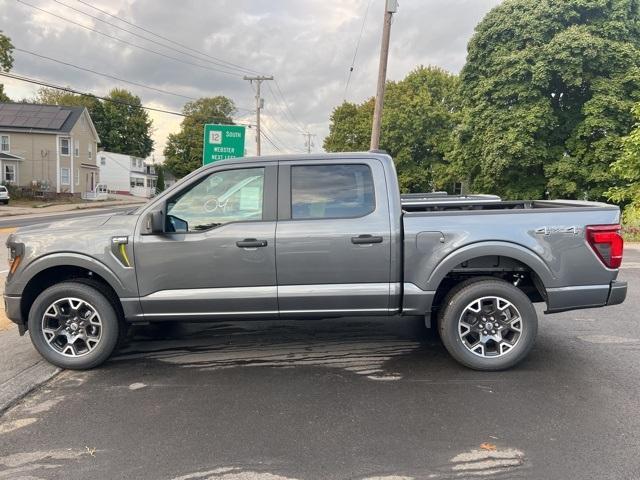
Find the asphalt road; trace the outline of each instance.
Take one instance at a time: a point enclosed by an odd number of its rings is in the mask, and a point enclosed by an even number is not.
[[[113,208],[95,208],[57,213],[49,213],[40,215],[16,216],[0,217],[0,228],[6,228],[26,226],[41,223],[93,215],[109,214],[133,210],[139,207],[137,204]]]
[[[630,296],[623,305],[540,317],[540,332],[534,351],[524,363],[507,372],[483,373],[467,370],[451,360],[437,339],[428,336],[415,319],[379,319],[205,324],[180,328],[140,328],[130,346],[102,368],[87,372],[64,372],[0,418],[0,479],[177,479],[272,480],[514,478],[553,479],[640,479],[640,294],[640,250],[626,252],[626,266],[620,277],[630,282]]]

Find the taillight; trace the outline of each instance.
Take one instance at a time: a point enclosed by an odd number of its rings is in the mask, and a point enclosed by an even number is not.
[[[599,258],[608,268],[615,269],[619,268],[622,262],[623,252],[623,239],[620,233],[621,226],[619,225],[594,225],[586,227],[586,237],[589,244]]]

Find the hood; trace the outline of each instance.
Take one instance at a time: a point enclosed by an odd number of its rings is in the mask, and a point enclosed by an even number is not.
[[[96,215],[84,216],[80,218],[59,220],[45,223],[39,223],[34,225],[21,227],[16,231],[17,234],[52,233],[67,231],[81,232],[82,231],[92,231],[109,224],[109,226],[118,227],[129,225],[134,225],[138,215],[112,214],[98,214]]]

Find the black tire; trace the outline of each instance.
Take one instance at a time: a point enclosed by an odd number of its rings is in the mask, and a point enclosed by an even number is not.
[[[62,368],[80,370],[91,369],[105,362],[114,351],[120,337],[121,328],[117,313],[113,305],[105,295],[95,288],[84,283],[69,281],[52,286],[46,289],[36,298],[29,312],[28,324],[31,339],[34,346],[47,361]],[[101,335],[99,340],[92,350],[79,356],[72,357],[64,355],[47,343],[42,327],[42,319],[47,309],[55,302],[65,298],[75,298],[87,302],[98,312],[101,323]]]
[[[465,366],[476,370],[493,371],[508,369],[521,361],[528,355],[534,344],[538,326],[537,315],[533,305],[527,296],[519,289],[506,281],[495,279],[489,279],[477,280],[472,279],[457,286],[447,295],[440,311],[438,329],[444,345],[453,358]],[[463,342],[459,333],[459,321],[467,306],[480,298],[498,296],[510,302],[518,311],[522,320],[520,337],[512,348],[499,356],[492,357],[482,356],[471,351]]]

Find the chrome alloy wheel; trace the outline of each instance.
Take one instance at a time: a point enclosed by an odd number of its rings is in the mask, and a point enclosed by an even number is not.
[[[494,358],[499,357],[507,353],[516,346],[522,335],[523,325],[521,315],[515,306],[506,299],[495,296],[481,297],[468,304],[461,314],[458,323],[458,331],[459,337],[465,347],[474,354],[484,358]]]
[[[90,353],[100,342],[102,335],[102,321],[95,307],[82,299],[74,298],[61,298],[52,303],[45,311],[41,324],[44,337],[48,345],[56,352],[68,357],[78,357]]]

